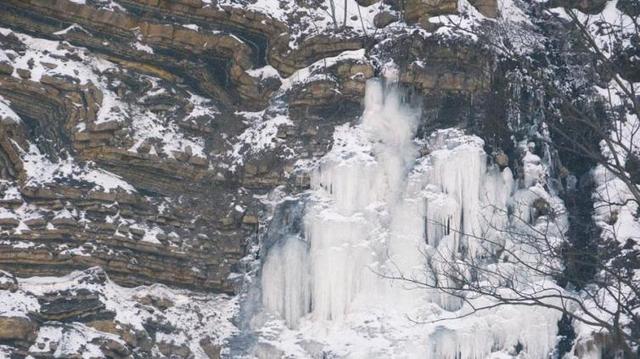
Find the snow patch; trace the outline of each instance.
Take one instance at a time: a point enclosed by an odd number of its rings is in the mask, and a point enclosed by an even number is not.
[[[118,176],[105,170],[98,168],[94,168],[91,162],[81,165],[74,161],[72,157],[68,155],[66,159],[61,159],[57,162],[53,162],[39,151],[36,145],[31,144],[27,152],[23,152],[22,159],[25,172],[27,176],[27,180],[26,184],[29,186],[42,186],[48,184],[53,184],[70,180],[74,180],[92,184],[94,185],[94,190],[109,192],[119,189],[128,192],[136,192],[135,188]]]
[[[0,123],[5,123],[16,124],[21,123],[20,117],[11,109],[10,105],[10,101],[6,100],[4,97],[0,96]]]

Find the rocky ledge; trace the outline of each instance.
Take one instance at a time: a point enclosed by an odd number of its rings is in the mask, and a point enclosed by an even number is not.
[[[129,289],[114,284],[103,270],[98,267],[56,278],[46,277],[34,277],[27,279],[19,279],[7,272],[0,272],[0,303],[3,309],[0,320],[0,354],[10,357],[59,358],[107,357],[112,358],[149,357],[149,353],[155,353],[159,356],[187,358],[196,356],[214,358],[219,357],[223,336],[232,334],[235,329],[230,321],[237,302],[224,295],[211,295],[175,290],[159,285]]]

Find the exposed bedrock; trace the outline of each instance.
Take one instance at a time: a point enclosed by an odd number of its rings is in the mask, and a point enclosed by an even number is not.
[[[79,85],[68,79],[44,76],[38,82],[0,74],[0,96],[8,101],[22,122],[0,124],[0,142],[5,180],[0,189],[3,193],[2,206],[6,211],[0,219],[1,239],[0,264],[21,276],[42,275],[63,275],[71,270],[97,266],[103,267],[120,283],[130,285],[160,282],[182,287],[232,292],[232,285],[226,281],[234,262],[244,254],[245,238],[254,232],[253,223],[243,224],[244,212],[229,212],[227,206],[239,197],[231,180],[219,176],[208,168],[208,159],[188,148],[170,153],[156,152],[153,142],[141,144],[154,148],[155,155],[147,149],[128,150],[136,141],[125,129],[134,119],[124,118],[119,121],[99,121],[99,111],[105,100],[101,91],[91,84]],[[71,167],[77,161],[96,167],[92,175],[100,175],[102,167],[133,185],[132,189],[97,187],[71,175],[75,171],[85,170],[87,165],[66,169],[55,165],[62,162]],[[184,124],[185,131],[206,135],[195,120]],[[52,182],[40,183],[38,177],[50,174],[55,174]],[[161,110],[158,102],[148,101],[145,108]],[[192,110],[193,104],[182,102],[183,112]],[[42,157],[31,157],[34,147]],[[13,182],[20,192],[11,192]]]
[[[260,82],[247,74],[245,70],[270,64],[285,76],[291,75],[294,71],[324,57],[336,55],[345,50],[354,50],[362,47],[364,39],[357,37],[337,41],[332,36],[321,35],[308,38],[295,50],[290,49],[287,26],[265,15],[232,7],[226,8],[204,7],[201,1],[181,1],[175,2],[134,0],[120,2],[128,11],[98,9],[90,5],[80,4],[67,0],[36,0],[32,1],[13,0],[0,3],[0,22],[18,30],[47,38],[64,39],[75,45],[85,46],[93,51],[110,56],[110,60],[121,63],[125,67],[164,78],[168,80],[188,82],[203,93],[216,98],[226,105],[241,105],[252,108],[264,107],[270,95],[276,89]]]

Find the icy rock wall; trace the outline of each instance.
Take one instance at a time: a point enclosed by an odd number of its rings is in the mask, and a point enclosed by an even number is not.
[[[529,207],[532,196],[515,196],[514,181],[509,168],[501,171],[496,166],[488,166],[482,140],[453,129],[436,131],[425,141],[414,140],[419,111],[402,102],[402,92],[394,85],[375,78],[367,83],[364,113],[360,124],[353,126],[346,125],[336,128],[333,149],[322,158],[312,175],[310,196],[304,214],[302,235],[287,236],[270,248],[262,269],[262,302],[266,311],[281,316],[289,328],[298,329],[304,321],[315,323],[347,323],[350,316],[380,309],[388,314],[401,308],[412,311],[435,305],[447,311],[458,311],[463,307],[460,299],[435,291],[407,289],[408,280],[426,283],[445,283],[449,280],[442,262],[485,258],[492,255],[497,245],[503,246],[505,240],[500,234],[509,221],[507,208],[515,198],[525,198],[516,207]],[[518,335],[507,338],[494,328],[488,328],[483,334],[462,327],[457,330],[434,330],[418,356],[476,358],[522,341]],[[539,346],[531,340],[532,353],[547,353],[554,338],[556,317],[541,322],[547,335]],[[541,334],[534,330],[532,336]]]

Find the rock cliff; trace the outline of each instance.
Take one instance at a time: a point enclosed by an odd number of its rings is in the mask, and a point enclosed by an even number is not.
[[[495,51],[458,32],[470,23],[485,36],[499,30],[496,19],[504,18],[497,0],[346,1],[344,12],[334,16],[324,2],[312,0],[4,0],[0,2],[0,265],[3,304],[22,303],[0,315],[0,349],[12,357],[73,357],[78,354],[99,357],[219,357],[224,337],[215,333],[234,331],[229,321],[236,304],[230,296],[239,292],[269,214],[267,194],[279,187],[283,194],[299,193],[309,187],[308,166],[330,149],[334,127],[358,119],[366,81],[395,65],[399,82],[410,89],[411,100],[422,104],[421,132],[453,125],[472,129],[486,140],[488,150],[504,166],[520,161],[509,138],[514,132],[496,111],[496,98],[506,90],[505,68]],[[568,5],[598,12],[598,1],[579,1]],[[461,20],[454,27],[447,16]]]

